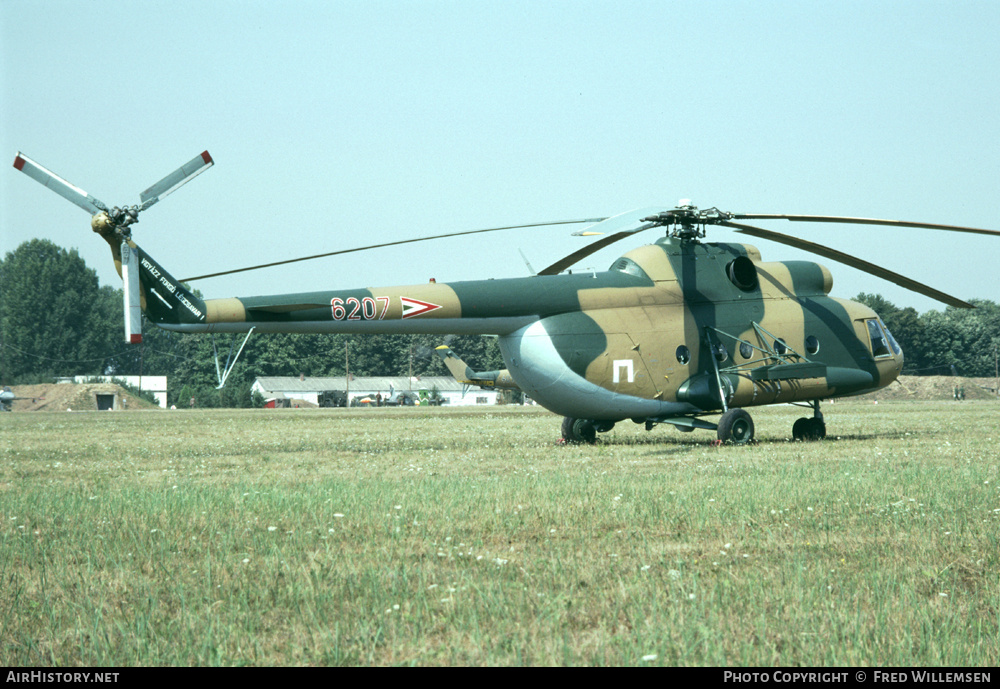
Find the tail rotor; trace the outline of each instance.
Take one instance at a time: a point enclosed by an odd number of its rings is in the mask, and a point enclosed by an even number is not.
[[[139,213],[147,209],[212,166],[214,162],[208,151],[204,151],[142,192],[139,205],[108,208],[105,203],[19,152],[14,161],[15,168],[89,213],[93,230],[101,235],[111,246],[116,260],[120,263],[123,282],[125,325],[125,340],[129,343],[142,342],[141,317],[142,289],[140,279],[138,247],[131,241],[131,226],[139,221]]]
[[[105,234],[104,229],[109,228],[122,239],[127,239],[130,235],[129,227],[138,221],[138,215],[213,165],[214,161],[207,150],[200,154],[147,189],[140,194],[140,203],[136,205],[109,208],[105,203],[19,152],[14,160],[14,167],[89,213],[95,230]]]

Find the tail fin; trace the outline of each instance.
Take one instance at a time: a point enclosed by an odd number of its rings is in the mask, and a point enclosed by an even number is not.
[[[132,298],[137,297],[143,313],[153,322],[159,325],[204,323],[206,319],[206,303],[196,296],[165,270],[143,250],[132,242],[122,242],[122,274],[125,281],[126,299],[128,308],[126,312],[126,324],[128,324]],[[126,247],[130,249],[130,258],[127,271],[124,257]],[[126,278],[133,269],[137,274],[138,280]]]

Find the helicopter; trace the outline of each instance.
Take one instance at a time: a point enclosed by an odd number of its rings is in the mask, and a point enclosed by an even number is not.
[[[973,305],[882,267],[822,245],[740,222],[746,220],[846,223],[942,230],[1000,236],[999,231],[928,223],[835,216],[729,213],[716,208],[700,209],[684,199],[674,207],[646,207],[607,217],[535,223],[436,235],[343,250],[177,280],[131,238],[140,213],[215,164],[207,150],[141,193],[139,205],[112,208],[18,152],[13,166],[91,214],[91,229],[107,241],[124,286],[126,342],[141,342],[141,313],[159,328],[185,333],[481,334],[497,336],[507,370],[487,373],[523,391],[541,406],[564,417],[561,428],[564,441],[589,443],[627,419],[651,429],[665,423],[684,431],[714,430],[718,443],[742,445],[754,441],[755,425],[747,408],[791,402],[812,410],[792,425],[795,440],[820,440],[827,434],[821,401],[868,393],[889,385],[900,375],[905,355],[879,316],[865,304],[830,296],[833,275],[825,266],[807,261],[764,261],[759,249],[747,244],[704,242],[711,225],[795,247],[861,270],[952,306],[973,309]],[[185,285],[190,281],[385,246],[526,227],[586,224],[577,235],[602,237],[529,277],[365,288],[202,300]],[[605,271],[570,272],[572,265],[608,245],[653,228],[664,232],[654,243],[627,251]]]
[[[20,397],[15,394],[9,386],[3,386],[2,390],[0,390],[0,412],[12,412],[12,402],[18,400],[26,400],[30,399],[33,402],[40,398]]]
[[[474,385],[482,389],[503,389],[520,390],[520,388],[507,369],[492,371],[475,371],[454,353],[448,345],[441,345],[434,350],[456,381],[466,386]]]

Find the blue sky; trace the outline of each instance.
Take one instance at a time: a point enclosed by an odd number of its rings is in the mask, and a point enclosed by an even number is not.
[[[0,147],[11,163],[19,150],[112,206],[137,203],[139,191],[207,148],[216,166],[142,215],[134,236],[175,278],[402,238],[511,224],[612,215],[637,207],[674,205],[680,198],[734,212],[846,215],[1000,228],[1000,2],[666,2],[209,2],[2,0],[0,12]],[[209,298],[526,275],[519,248],[538,269],[583,246],[569,226],[461,238],[346,256],[194,283]],[[962,298],[1000,299],[1000,238],[866,227],[760,222],[765,228],[793,234],[857,255]],[[0,253],[36,236],[77,249],[105,284],[118,284],[106,245],[92,233],[82,211],[9,167],[0,177]],[[836,297],[874,291],[921,312],[944,305],[821,258],[832,271]],[[789,248],[716,230],[709,239],[754,243],[768,260],[810,259]],[[605,269],[622,252],[657,238],[651,231],[603,250],[577,267]]]

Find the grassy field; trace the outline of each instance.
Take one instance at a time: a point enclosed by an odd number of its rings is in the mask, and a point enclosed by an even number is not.
[[[0,664],[74,666],[290,664],[655,665],[1000,665],[1000,406],[996,403],[852,403],[825,404],[829,436],[823,443],[790,443],[791,424],[804,410],[787,407],[754,410],[759,445],[714,448],[709,432],[682,434],[666,426],[649,433],[626,421],[593,446],[558,446],[559,418],[537,409],[400,409],[0,414]]]

